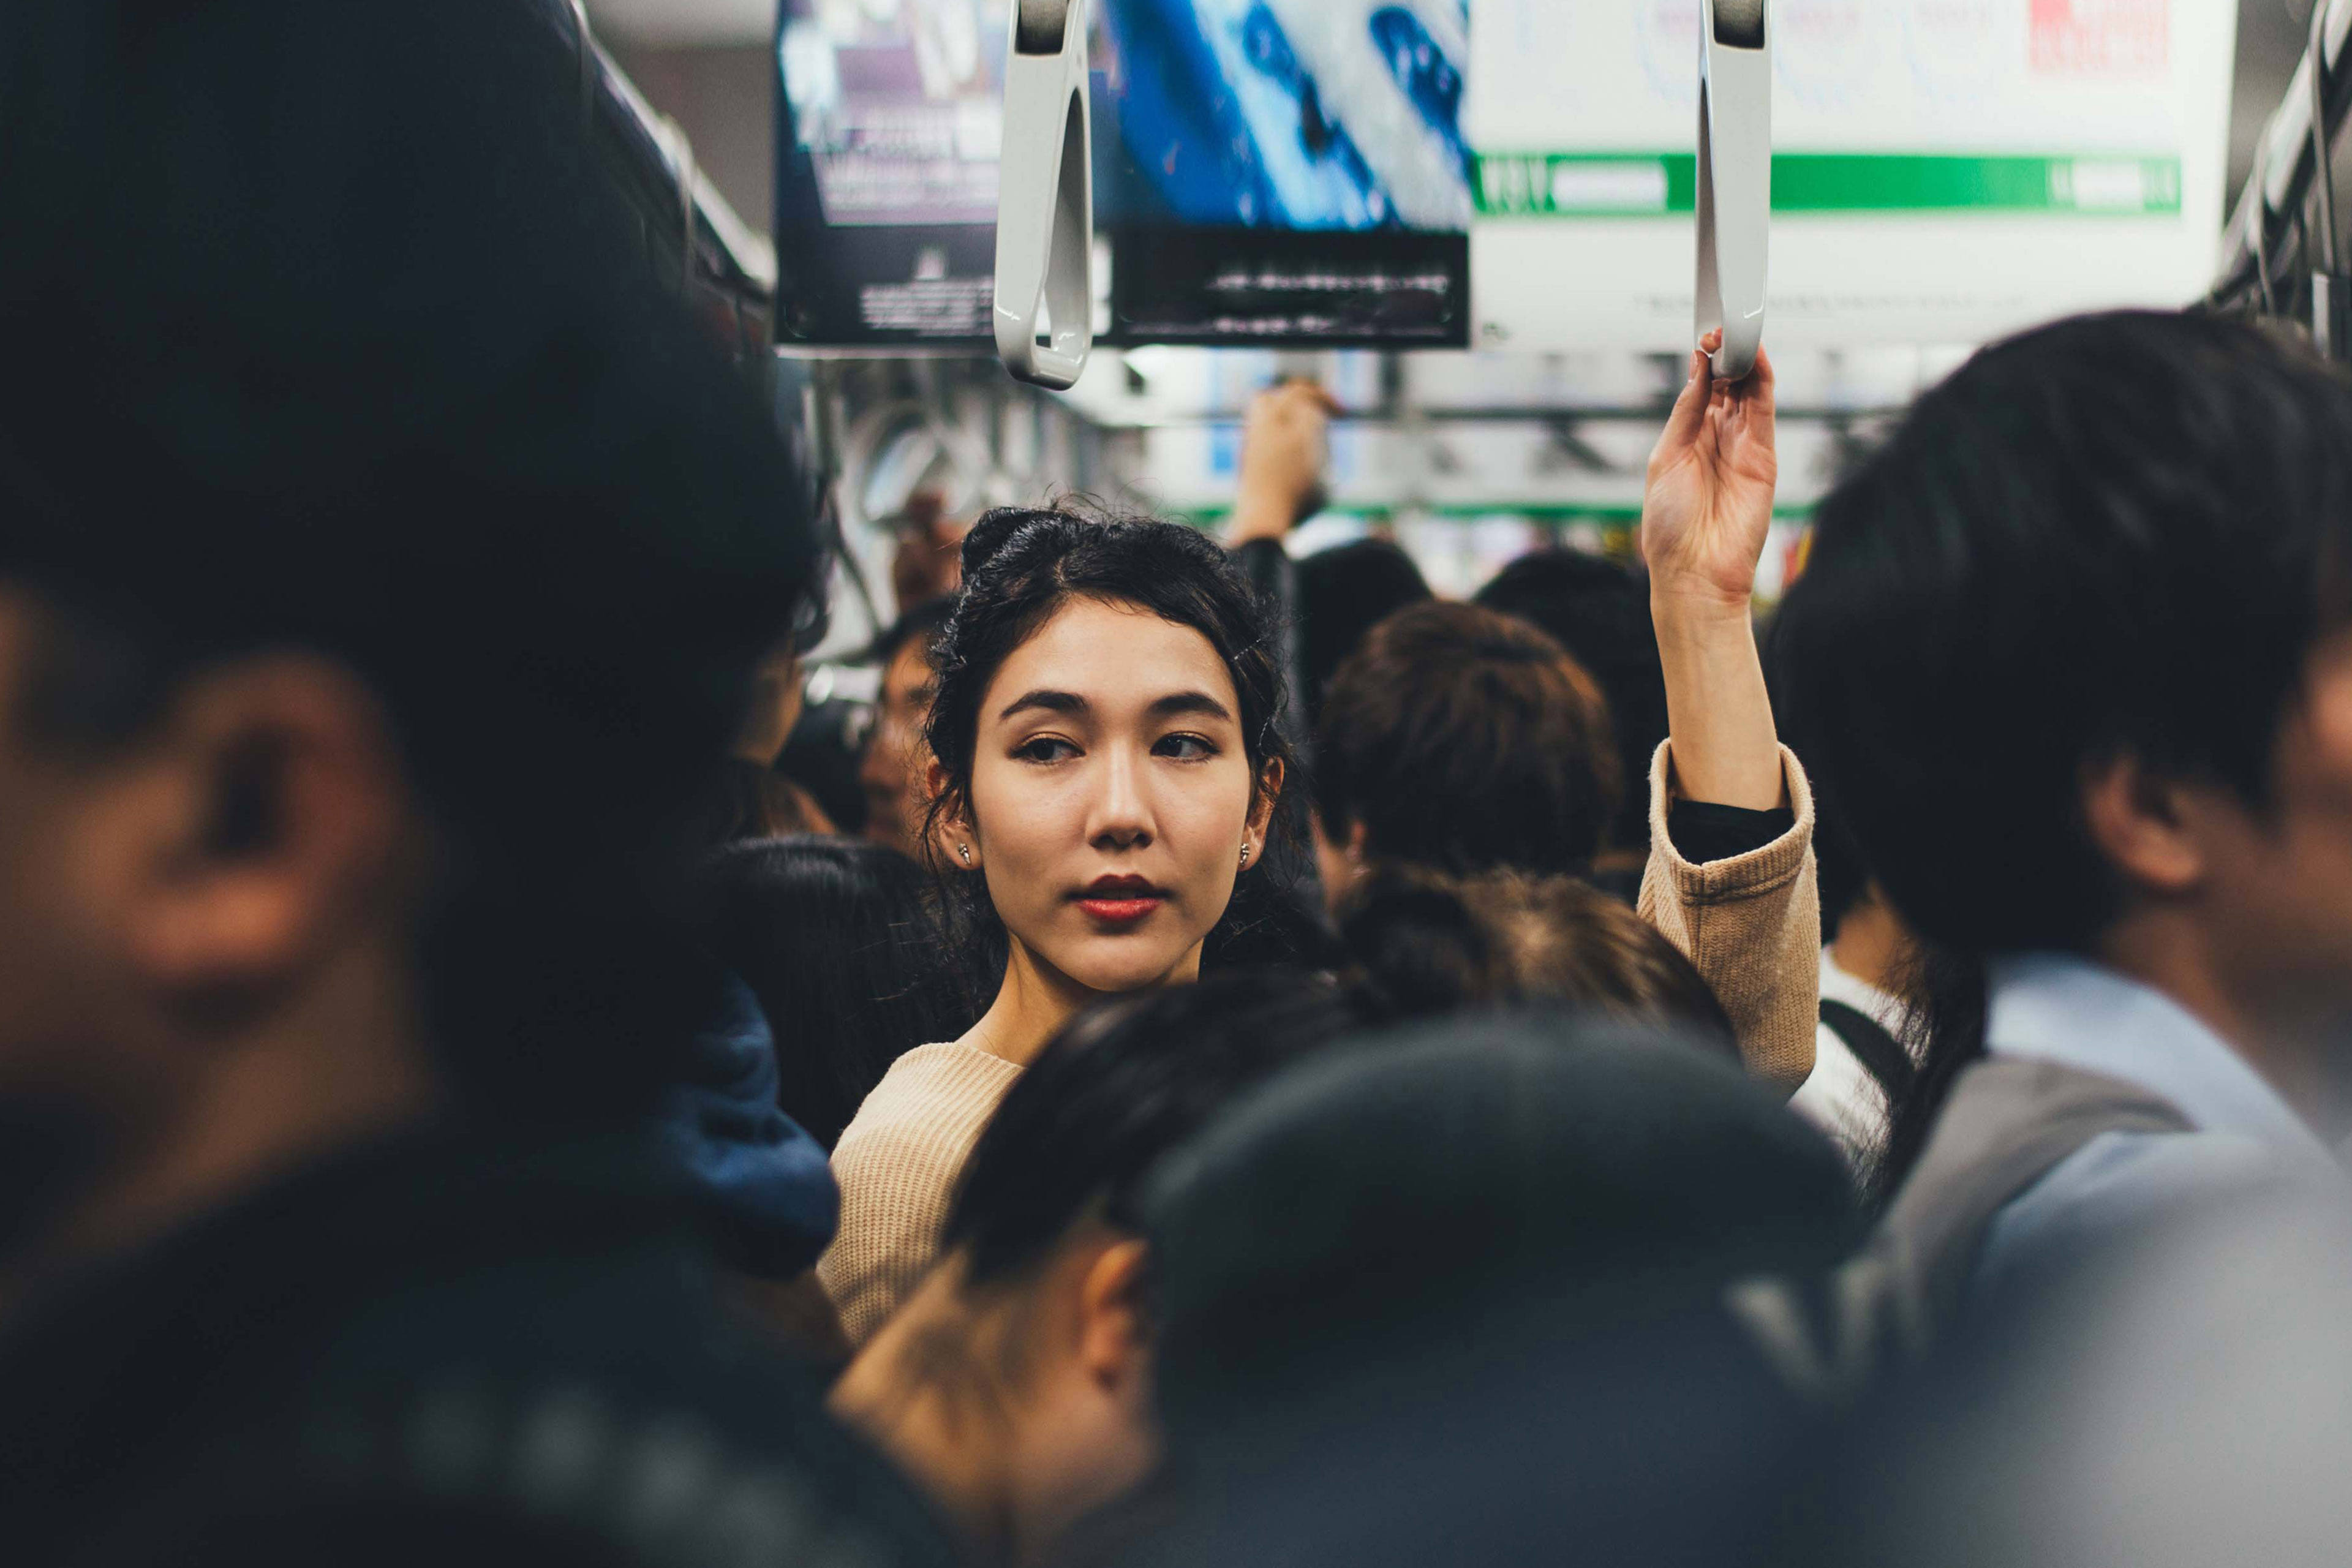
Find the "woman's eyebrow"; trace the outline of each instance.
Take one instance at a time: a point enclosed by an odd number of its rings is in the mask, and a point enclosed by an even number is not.
[[[1186,691],[1165,696],[1151,704],[1148,711],[1153,718],[1165,718],[1189,714],[1205,716],[1231,721],[1233,717],[1227,706],[1210,694],[1200,691]]]
[[[1023,712],[1032,710],[1071,715],[1082,715],[1091,710],[1087,699],[1072,693],[1047,689],[1035,689],[1024,695],[1006,707],[1000,715],[1000,721],[1010,719]]]

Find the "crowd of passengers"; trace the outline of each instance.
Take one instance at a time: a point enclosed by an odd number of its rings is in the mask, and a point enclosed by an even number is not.
[[[1759,619],[1755,584],[1780,489],[1772,365],[1727,383],[1696,345],[1649,462],[1636,561],[1542,551],[1454,604],[1381,540],[1294,558],[1287,538],[1318,505],[1332,401],[1300,383],[1257,399],[1225,532],[1073,503],[924,519],[907,537],[856,776],[794,768],[803,667],[827,617],[816,487],[759,390],[658,279],[530,7],[447,0],[389,8],[279,0],[26,0],[0,16],[0,179],[18,197],[0,277],[0,1559],[12,1563],[1181,1564],[2325,1563],[2352,1530],[2352,377],[2276,331],[2201,312],[2061,321],[1981,350],[1836,479],[1786,599]]]

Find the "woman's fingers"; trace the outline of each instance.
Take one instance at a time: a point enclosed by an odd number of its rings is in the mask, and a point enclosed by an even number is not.
[[[1770,448],[1776,443],[1777,405],[1775,374],[1768,354],[1759,349],[1755,368],[1737,387],[1743,435]]]
[[[1706,351],[1694,352],[1686,382],[1677,398],[1657,446],[1654,461],[1689,447],[1698,436],[1712,401],[1712,388]]]

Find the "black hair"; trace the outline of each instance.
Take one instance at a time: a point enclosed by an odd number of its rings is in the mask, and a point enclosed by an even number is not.
[[[1867,1193],[1874,1205],[1882,1207],[1896,1194],[1923,1153],[1945,1101],[1963,1070],[1988,1054],[1989,973],[1985,959],[1973,953],[1927,946],[1916,949],[1907,965],[1903,992],[1914,1000],[1906,1009],[1899,1037],[1919,1070],[1887,1105],[1887,1141],[1873,1169],[1864,1172]]]
[[[1305,731],[1311,734],[1318,723],[1323,697],[1339,667],[1375,626],[1401,609],[1429,601],[1433,595],[1417,565],[1406,552],[1391,541],[1368,538],[1307,556],[1297,563],[1297,627],[1299,689],[1294,696],[1299,705]]]
[[[2279,728],[2302,691],[2315,642],[2352,617],[2346,544],[2352,529],[2352,381],[2308,353],[2245,324],[2210,317],[2128,312],[2073,319],[1987,349],[1931,393],[1821,506],[1810,567],[1783,603],[1774,637],[1781,706],[1794,743],[1898,911],[1927,944],[1962,960],[2033,948],[2088,952],[2122,907],[2123,888],[2087,835],[2080,804],[2085,768],[2128,752],[2162,774],[2215,781],[2259,809],[2269,802]]]
[[[928,909],[929,878],[907,858],[877,845],[800,836],[739,844],[712,855],[701,867],[698,929],[709,952],[749,985],[775,1032],[782,1109],[829,1151],[898,1057],[919,1046],[960,1038],[977,1018],[969,990],[943,962],[935,921]]]
[[[1580,876],[1602,847],[1622,789],[1606,700],[1595,682],[1557,642],[1524,621],[1473,605],[1433,603],[1402,610],[1377,626],[1341,667],[1325,699],[1313,785],[1325,832],[1339,840],[1361,825],[1370,856],[1468,876],[1500,868]]]
[[[1854,837],[1817,786],[1814,841],[1821,909],[1821,931],[1825,946],[1834,942],[1843,921],[1869,898],[1873,878]],[[1779,651],[1780,620],[1777,615],[1762,626],[1760,653],[1766,669],[1769,696],[1776,715],[1784,710],[1780,684],[1787,673]],[[1818,770],[1800,752],[1808,778],[1818,780]]]
[[[766,405],[644,267],[641,226],[576,132],[577,72],[531,8],[426,0],[393,24],[357,8],[277,4],[192,7],[149,26],[114,5],[13,6],[0,21],[0,101],[10,106],[0,183],[48,216],[0,257],[0,323],[13,370],[0,384],[0,575],[55,615],[57,685],[42,715],[130,734],[205,668],[277,649],[312,652],[351,671],[382,707],[405,785],[436,841],[430,905],[414,939],[424,1028],[458,1108],[491,1124],[625,1121],[643,1110],[709,984],[674,919],[690,802],[741,722],[761,658],[814,612],[818,548],[808,494]],[[74,711],[85,653],[112,700],[103,712]]]
[[[1518,617],[1539,628],[1561,645],[1596,680],[1607,698],[1624,791],[1608,838],[1612,847],[1642,848],[1650,841],[1647,782],[1654,756],[1669,731],[1663,667],[1644,584],[1631,570],[1604,557],[1576,550],[1554,549],[1529,553],[1512,563],[1475,596],[1475,604]]]
[[[1365,1008],[1401,1022],[1483,1009],[1544,1005],[1575,1007],[1630,1022],[1684,1029],[1738,1060],[1735,1032],[1717,998],[1688,958],[1627,905],[1571,877],[1532,877],[1506,869],[1462,879],[1415,868],[1382,865],[1351,889],[1339,916],[1340,936],[1351,962],[1350,984],[1363,996]]]
[[[1152,519],[1087,516],[1066,504],[1058,510],[998,509],[983,516],[964,541],[961,562],[963,588],[933,654],[940,682],[924,730],[926,742],[946,781],[930,805],[925,844],[946,888],[957,940],[983,956],[982,967],[1002,971],[1005,937],[979,872],[963,870],[940,857],[938,826],[946,818],[967,812],[982,702],[998,669],[1063,606],[1076,599],[1132,605],[1201,633],[1234,680],[1254,797],[1262,799],[1268,763],[1279,761],[1288,780],[1299,771],[1278,722],[1286,697],[1268,612],[1225,550],[1198,529]],[[1270,841],[1260,866],[1281,864],[1291,845]],[[1282,835],[1286,814],[1276,812],[1269,837]]]
[[[1082,1219],[1094,1218],[1124,1231],[1140,1230],[1137,1204],[1141,1184],[1155,1163],[1247,1091],[1349,1034],[1356,1021],[1329,981],[1265,968],[1208,979],[1196,985],[1107,1000],[1077,1016],[1047,1046],[1010,1090],[971,1157],[943,1230],[942,1249],[964,1255],[967,1283],[978,1287],[1024,1275],[1046,1259]]]
[[[1865,903],[1870,894],[1871,878],[1858,845],[1841,819],[1817,806],[1815,846],[1821,903],[1821,928],[1825,942],[1833,942],[1844,919]]]

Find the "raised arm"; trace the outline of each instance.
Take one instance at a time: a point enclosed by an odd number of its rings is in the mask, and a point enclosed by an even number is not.
[[[1339,408],[1327,390],[1312,381],[1292,380],[1257,395],[1244,426],[1236,501],[1227,541],[1234,549],[1256,541],[1279,541],[1325,505],[1329,421]]]
[[[1674,773],[1683,798],[1753,810],[1773,810],[1789,805],[1779,742],[1752,627],[1751,603],[1757,570],[1771,520],[1778,477],[1773,370],[1760,352],[1754,373],[1738,384],[1713,381],[1704,349],[1692,354],[1688,377],[1650,462],[1641,534],[1666,688]]]
[[[1653,767],[1653,852],[1641,896],[1641,911],[1695,963],[1731,1018],[1744,1059],[1757,1075],[1793,1092],[1811,1072],[1818,1015],[1820,902],[1811,848],[1812,805],[1802,773],[1779,742],[1750,618],[1756,569],[1769,531],[1777,481],[1772,367],[1761,354],[1752,376],[1736,384],[1712,381],[1706,351],[1693,354],[1689,376],[1650,463],[1642,542],[1651,570],[1653,611],[1667,688],[1670,737]]]

